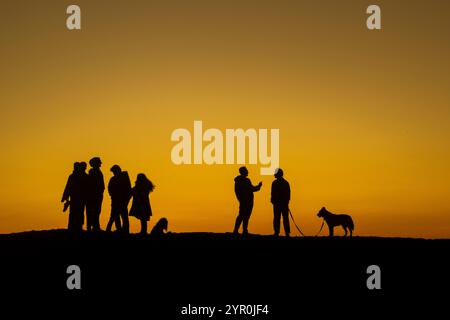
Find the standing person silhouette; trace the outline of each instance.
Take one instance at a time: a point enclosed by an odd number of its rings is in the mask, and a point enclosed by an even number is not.
[[[280,225],[281,215],[283,218],[283,222],[286,238],[290,236],[289,210],[290,192],[290,186],[287,180],[285,180],[283,176],[284,174],[282,169],[278,168],[275,172],[274,177],[277,179],[273,181],[271,189],[271,202],[273,205],[274,219],[273,221],[274,235],[278,237],[280,230]]]
[[[111,231],[112,225],[114,221],[117,231],[120,231],[125,234],[129,234],[128,206],[131,196],[131,184],[128,173],[122,170],[119,165],[114,165],[110,169],[114,176],[110,180],[108,186],[108,191],[111,197],[111,215],[109,221],[107,225],[106,231]]]
[[[91,168],[88,175],[89,177],[89,186],[86,206],[87,228],[88,231],[93,231],[97,232],[101,230],[99,221],[102,205],[103,197],[105,186],[103,175],[100,169],[102,163],[100,157],[93,157],[89,162]]]
[[[132,204],[129,215],[135,217],[140,220],[141,224],[141,229],[140,233],[143,235],[147,234],[147,223],[152,215],[152,211],[149,198],[149,194],[154,190],[154,185],[143,173],[139,173],[137,177],[135,184],[132,190],[132,195],[133,199]]]
[[[84,213],[86,200],[87,176],[85,172],[87,166],[85,162],[75,162],[72,174],[69,177],[64,190],[61,202],[67,202],[69,205],[69,213],[68,230],[75,232],[81,232],[84,221]]]
[[[239,202],[239,213],[236,219],[234,230],[234,234],[238,234],[241,223],[243,224],[243,235],[248,235],[248,225],[251,214],[253,209],[254,197],[253,193],[259,191],[262,185],[261,181],[257,186],[253,186],[248,176],[248,171],[246,167],[240,167],[239,170],[240,175],[234,178],[235,184],[235,193],[237,198]]]

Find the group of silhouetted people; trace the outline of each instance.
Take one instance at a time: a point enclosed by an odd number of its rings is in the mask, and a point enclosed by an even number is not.
[[[86,212],[87,231],[97,232],[101,230],[100,223],[100,217],[105,187],[103,175],[100,169],[102,163],[100,157],[94,157],[89,162],[91,169],[86,173],[87,166],[86,162],[75,162],[72,174],[69,177],[61,200],[64,204],[64,212],[69,208],[68,230],[77,232],[83,230],[84,220],[84,213]],[[141,234],[147,234],[147,224],[152,214],[149,195],[154,189],[153,183],[142,173],[138,173],[134,188],[131,184],[128,172],[121,169],[119,165],[113,165],[110,169],[113,175],[108,184],[108,192],[111,198],[111,212],[106,231],[110,232],[114,224],[117,231],[127,234],[129,233],[129,221],[128,216],[133,216],[141,221]],[[239,212],[235,222],[234,233],[237,234],[242,223],[243,227],[243,235],[248,234],[248,226],[254,203],[254,192],[261,190],[262,182],[254,187],[248,177],[248,169],[242,166],[239,170],[240,175],[235,178],[235,193],[239,203]],[[274,217],[273,221],[274,235],[279,236],[281,217],[283,217],[283,223],[286,236],[290,235],[289,211],[290,191],[290,184],[283,178],[283,169],[277,169],[275,173],[275,179],[272,184],[271,193],[271,202],[273,206]],[[163,218],[156,229],[167,228],[167,219]],[[133,199],[130,211],[128,213],[128,206],[131,199]]]
[[[89,162],[91,169],[86,173],[87,166],[86,162],[75,162],[72,174],[69,177],[61,201],[64,202],[64,212],[69,208],[68,230],[78,232],[83,230],[84,220],[84,213],[86,212],[87,231],[92,231],[97,232],[101,230],[100,223],[100,217],[105,187],[103,175],[100,169],[102,163],[100,158],[94,157]],[[154,191],[154,184],[142,173],[138,173],[134,188],[132,187],[128,173],[122,170],[119,165],[113,165],[110,169],[113,175],[108,184],[108,192],[111,198],[111,214],[105,231],[111,232],[113,224],[118,232],[129,234],[129,222],[128,215],[133,216],[140,220],[141,224],[141,234],[147,234],[147,224],[152,214],[149,197],[150,192]],[[130,211],[128,213],[128,206],[131,199],[133,199]],[[167,220],[164,218],[166,228],[167,230]]]
[[[235,178],[235,193],[239,203],[239,212],[235,222],[234,233],[237,234],[241,224],[243,225],[243,233],[244,235],[248,234],[248,224],[252,212],[254,201],[254,197],[253,193],[259,191],[262,186],[262,182],[255,186],[253,185],[248,177],[248,171],[246,167],[241,167],[239,170],[240,175]],[[271,202],[273,206],[274,219],[273,220],[274,235],[278,237],[280,230],[280,222],[282,216],[283,218],[283,223],[286,236],[290,237],[289,209],[290,193],[290,186],[287,180],[284,179],[283,174],[283,170],[279,168],[276,171],[274,175],[275,179],[272,184],[271,191]]]

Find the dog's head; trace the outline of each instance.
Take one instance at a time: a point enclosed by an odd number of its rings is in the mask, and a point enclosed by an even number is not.
[[[324,217],[327,213],[327,211],[325,207],[322,207],[317,214],[318,217],[320,218]]]

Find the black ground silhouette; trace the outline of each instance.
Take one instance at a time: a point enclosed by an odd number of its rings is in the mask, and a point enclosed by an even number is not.
[[[35,297],[57,296],[70,299],[74,298],[95,301],[98,297],[135,303],[142,301],[154,312],[164,312],[168,319],[176,319],[181,306],[189,304],[207,305],[244,304],[269,304],[273,315],[297,315],[300,303],[302,310],[314,303],[351,299],[356,296],[369,304],[382,302],[391,303],[398,297],[431,297],[450,284],[448,273],[450,265],[447,258],[450,247],[450,240],[435,240],[400,238],[355,237],[351,238],[336,237],[332,239],[321,237],[290,238],[255,235],[244,237],[231,234],[203,233],[169,233],[161,237],[142,236],[135,234],[124,236],[106,233],[73,235],[64,230],[49,230],[0,235],[0,245],[2,253],[2,290],[7,291],[9,297],[29,295]],[[82,272],[82,288],[79,292],[66,289],[66,267],[73,264],[79,265]],[[381,291],[367,290],[367,267],[373,263],[381,267]]]

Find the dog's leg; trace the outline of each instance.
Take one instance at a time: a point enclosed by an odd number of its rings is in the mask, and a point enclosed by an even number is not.
[[[333,232],[334,234],[333,230],[334,232],[334,227],[333,226],[329,226],[329,237],[333,237]]]
[[[345,238],[347,235],[347,227],[344,225],[342,226],[345,232],[344,235]]]

